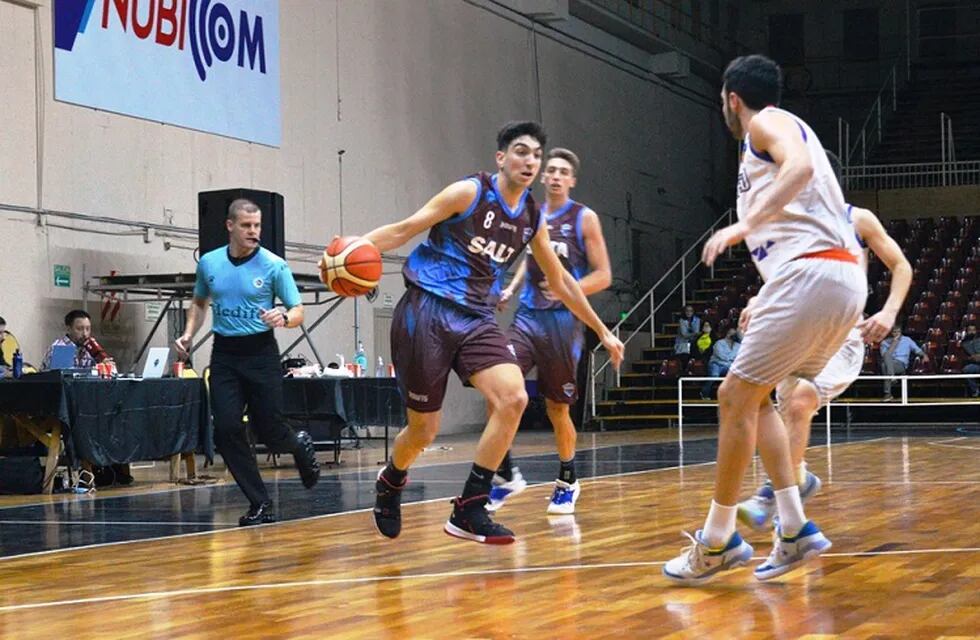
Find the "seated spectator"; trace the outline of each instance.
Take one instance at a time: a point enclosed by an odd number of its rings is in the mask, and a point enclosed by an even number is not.
[[[683,314],[679,321],[678,334],[675,339],[674,350],[674,355],[679,357],[685,364],[690,357],[692,345],[692,342],[697,338],[701,331],[701,319],[694,314],[694,310],[692,306],[688,305],[684,308]]]
[[[890,337],[883,340],[880,345],[881,357],[881,374],[890,376],[899,375],[904,375],[911,366],[911,358],[913,354],[922,356],[924,362],[928,362],[928,356],[914,340],[902,334],[901,326],[897,324],[893,327]],[[887,402],[893,399],[891,391],[894,380],[884,380],[884,398]]]
[[[960,344],[962,348],[967,355],[967,362],[962,370],[964,374],[976,374],[980,373],[980,338],[977,334],[976,326],[971,325],[967,327],[966,333]],[[970,398],[977,398],[980,394],[980,379],[974,378],[969,378],[966,380]]]
[[[3,344],[6,337],[6,322],[4,318],[0,316],[0,378],[9,377],[12,365],[13,364],[7,361],[3,348]]]
[[[91,368],[97,362],[110,358],[92,338],[91,316],[85,311],[77,309],[69,312],[64,318],[66,333],[51,344],[43,360],[42,369],[47,370],[51,365],[51,357],[55,346],[62,345],[74,346],[76,350],[73,366],[77,368]],[[113,484],[128,485],[134,481],[128,464],[116,464],[106,467],[99,467],[86,460],[81,460],[81,467],[95,476],[95,486],[108,486]]]
[[[694,346],[692,350],[693,357],[700,360],[707,360],[711,353],[713,341],[711,334],[712,328],[710,322],[704,322],[700,334],[694,342]]]
[[[109,357],[103,351],[101,355],[89,352],[94,349],[90,340],[92,335],[91,318],[87,311],[75,309],[69,312],[64,318],[66,333],[51,344],[44,358],[42,365],[42,370],[50,369],[52,352],[55,346],[66,345],[74,346],[76,350],[73,366],[77,368],[92,368],[96,362]]]
[[[736,339],[736,328],[729,328],[724,339],[715,343],[712,348],[712,352],[708,367],[708,377],[721,377],[726,376],[740,349],[740,344]],[[714,382],[709,380],[704,383],[700,393],[701,399],[710,399]]]

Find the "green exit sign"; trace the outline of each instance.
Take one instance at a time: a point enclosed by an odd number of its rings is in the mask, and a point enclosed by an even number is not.
[[[56,265],[53,266],[53,272],[54,286],[59,287],[71,287],[71,270],[69,265]]]

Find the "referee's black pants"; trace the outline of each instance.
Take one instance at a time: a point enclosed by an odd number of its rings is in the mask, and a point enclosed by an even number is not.
[[[298,448],[295,434],[285,423],[282,415],[283,405],[282,373],[278,349],[273,333],[269,331],[261,334],[238,337],[225,337],[216,334],[210,368],[210,402],[214,424],[214,437],[216,448],[238,485],[253,506],[270,500],[248,440],[246,429],[250,428],[258,440],[274,453],[292,453]],[[242,421],[247,411],[248,423]]]

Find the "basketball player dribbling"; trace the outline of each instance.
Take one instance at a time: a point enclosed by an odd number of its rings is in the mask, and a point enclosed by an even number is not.
[[[812,381],[791,376],[776,386],[777,408],[788,430],[793,467],[803,503],[818,491],[822,485],[819,477],[807,470],[804,458],[810,435],[813,417],[819,409],[843,393],[860,374],[864,362],[865,342],[877,343],[889,334],[907,294],[912,280],[912,268],[898,245],[871,211],[847,205],[847,213],[862,251],[859,257],[862,270],[867,273],[868,251],[873,251],[892,274],[888,296],[881,310],[852,329],[840,349]],[[768,479],[753,496],[738,504],[738,520],[756,530],[765,530],[774,511],[774,491]],[[754,298],[746,307],[740,319],[740,328],[744,333],[751,319]],[[839,183],[841,178],[840,160],[828,150],[827,155]]]
[[[383,536],[394,539],[401,532],[401,494],[407,480],[407,469],[439,431],[442,403],[450,370],[479,390],[487,400],[490,416],[476,449],[474,463],[461,495],[453,500],[452,514],[443,528],[448,535],[483,543],[506,544],[515,541],[513,532],[493,520],[485,508],[494,471],[509,448],[527,402],[524,379],[512,348],[493,315],[501,291],[500,276],[530,244],[554,295],[597,333],[616,367],[622,360],[623,346],[593,311],[576,280],[562,268],[529,190],[540,170],[545,134],[539,123],[517,122],[504,126],[497,135],[496,174],[479,173],[449,185],[411,216],[399,222],[380,227],[363,236],[383,252],[398,248],[420,233],[429,229],[429,237],[412,251],[403,270],[407,290],[395,309],[391,330],[392,356],[400,389],[408,410],[408,425],[397,435],[390,461],[377,475],[374,521]]]
[[[772,483],[778,516],[771,555],[753,570],[758,579],[767,580],[788,572],[809,558],[828,550],[831,544],[816,525],[805,517],[793,468],[786,428],[769,399],[775,385],[790,376],[811,380],[821,372],[857,322],[865,304],[867,285],[856,256],[860,251],[847,218],[843,195],[819,140],[811,128],[796,116],[775,107],[780,101],[782,73],[775,61],[755,54],[734,59],[723,72],[722,107],[727,126],[743,145],[737,185],[738,222],[715,233],[706,243],[701,257],[710,266],[727,248],[744,240],[765,283],[759,292],[740,351],[719,390],[719,437],[714,497],[703,529],[690,536],[693,544],[663,566],[664,576],[681,584],[700,584],[722,571],[746,564],[754,551],[736,532],[737,499],[743,477],[757,447]]]
[[[573,514],[581,489],[575,471],[576,430],[570,415],[570,407],[578,399],[577,370],[584,344],[583,326],[551,292],[540,266],[529,252],[501,296],[500,308],[520,289],[520,305],[506,335],[515,348],[518,362],[525,375],[537,366],[537,387],[545,399],[546,411],[554,430],[559,467],[547,513],[551,515]],[[610,262],[598,215],[591,209],[569,198],[570,190],[575,186],[580,168],[580,159],[568,149],[554,148],[548,152],[542,182],[546,188],[546,203],[542,210],[552,243],[566,270],[577,279],[585,295],[591,295],[607,288],[612,280]],[[487,508],[495,511],[505,500],[523,491],[527,484],[508,452],[495,477]]]

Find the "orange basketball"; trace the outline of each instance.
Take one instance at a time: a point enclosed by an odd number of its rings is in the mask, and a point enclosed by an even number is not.
[[[324,251],[320,264],[320,279],[332,291],[343,296],[352,297],[366,294],[377,286],[382,274],[381,254],[372,242],[357,236],[335,237]]]

